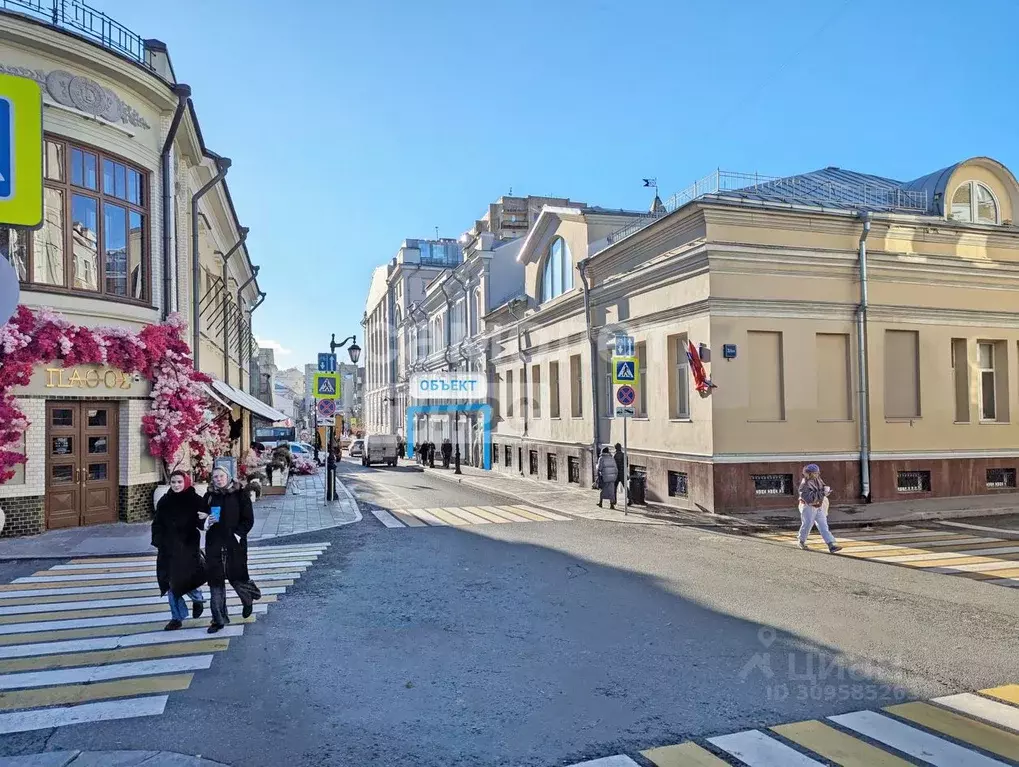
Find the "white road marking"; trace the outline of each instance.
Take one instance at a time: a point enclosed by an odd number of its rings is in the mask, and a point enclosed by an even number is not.
[[[829,717],[835,723],[938,767],[1008,767],[1005,763],[982,755],[974,751],[905,724],[873,711],[861,711],[848,714]]]
[[[162,631],[122,636],[105,637],[5,646],[0,646],[0,659],[30,657],[75,652],[85,652],[139,646],[203,640],[210,638],[205,627],[185,629],[172,632]],[[233,624],[226,626],[211,638],[236,637],[243,634],[244,624]]]
[[[932,702],[1010,729],[1019,731],[1019,708],[969,693],[959,694],[935,698]]]
[[[992,556],[1003,554],[1019,553],[1018,546],[984,549],[964,549],[957,551],[921,554],[892,556],[869,558],[867,561],[897,563],[928,561],[938,559],[956,558],[972,556]]]
[[[151,574],[153,578],[152,584],[156,584],[154,572],[139,573],[130,572],[124,573],[89,574],[83,575],[55,575],[27,576],[13,580],[15,584],[28,583],[65,583],[72,584],[77,581],[132,579]],[[264,577],[285,578],[297,577],[288,573],[271,573]],[[249,567],[249,571],[254,568]],[[302,568],[301,572],[307,568]]]
[[[0,635],[6,635],[62,629],[71,629],[155,622],[166,616],[166,610],[148,613],[65,620],[53,620],[37,622],[0,625]],[[254,604],[254,612],[258,614],[266,612],[268,605],[263,603]]]
[[[1019,530],[1013,529],[991,527],[957,522],[943,521],[938,524],[968,529],[997,533],[1001,533],[1015,535],[1019,535]]]
[[[129,597],[73,602],[47,603],[40,603],[10,606],[0,606],[0,615],[28,614],[50,612],[56,612],[126,606],[134,606],[152,604],[168,604],[166,597],[154,596],[150,597]],[[285,593],[285,586],[260,589],[262,595],[280,594]],[[227,600],[228,604],[239,604],[239,597],[228,596]]]
[[[909,549],[948,548],[954,546],[963,546],[987,542],[1004,542],[1003,539],[972,536],[974,537],[957,537],[950,539],[937,539],[926,541],[915,541],[891,544],[880,544],[857,546],[846,546],[843,553],[854,554],[860,552],[886,551],[891,553],[897,550]]]
[[[386,510],[372,508],[371,512],[382,524],[388,528],[407,527]]]
[[[65,564],[55,565],[47,569],[56,572],[60,571],[65,574],[76,572],[90,572],[106,569],[116,569],[149,571],[154,568],[156,559],[152,559],[144,561],[132,561],[80,564]],[[310,559],[314,561],[322,552],[296,552],[291,556],[271,555],[254,555],[249,553],[247,560],[250,566],[254,564],[264,564],[270,562],[289,563]]]
[[[168,699],[167,695],[106,701],[63,707],[57,707],[0,714],[0,734],[4,734],[46,729],[87,722],[116,720],[162,714]]]
[[[560,515],[546,509],[532,506],[521,505],[516,508],[519,508],[530,511],[530,512],[553,520],[554,521],[572,521],[572,518]]]
[[[1019,561],[998,560],[996,561],[970,564],[953,566],[943,566],[923,568],[927,571],[941,573],[972,572],[982,572],[1015,568],[1019,568]]]
[[[112,568],[108,565],[97,566],[89,565],[59,565],[49,568],[48,572],[53,572],[61,576],[76,574],[87,574],[91,577],[100,578],[108,575],[122,575],[128,573],[138,576],[154,573],[154,567],[149,565],[137,566],[130,565],[130,569]],[[307,559],[305,554],[302,559],[291,559],[276,561],[254,560],[248,560],[248,570],[254,570],[273,569],[283,567],[307,567],[313,565],[315,561]],[[116,573],[109,573],[103,572],[110,569],[117,569]],[[85,570],[81,569],[68,570],[63,568],[90,568]]]
[[[895,533],[895,532],[861,535],[843,535],[839,538],[849,541],[867,542],[901,538],[906,539],[953,537],[959,534],[947,531],[940,531],[922,530],[920,531],[903,532]],[[792,543],[797,543],[794,539]]]
[[[708,739],[709,742],[734,756],[751,767],[824,767],[823,763],[814,760],[759,731],[752,730]]]
[[[639,767],[636,762],[624,755],[614,755],[571,765],[570,767]]]
[[[7,591],[0,592],[0,606],[7,599],[44,596],[54,596],[75,594],[108,593],[119,593],[125,591],[150,590],[158,590],[158,585],[155,581],[147,583],[102,585],[103,586],[76,586],[72,583],[65,586],[48,588]],[[269,574],[264,576],[259,580],[273,581],[299,578],[301,574]],[[227,582],[227,588],[232,592],[232,588]]]
[[[121,678],[174,673],[207,669],[211,666],[213,655],[207,654],[111,664],[107,665],[5,674],[0,674],[0,690],[9,690],[70,684],[84,684]]]
[[[994,585],[1010,587],[1011,588],[1019,588],[1019,579],[1015,578],[1001,578],[997,579],[993,579],[984,581],[986,583]]]

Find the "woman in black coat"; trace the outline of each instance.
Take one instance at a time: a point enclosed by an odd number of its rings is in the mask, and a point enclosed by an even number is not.
[[[188,615],[184,594],[192,600],[192,617],[199,618],[204,611],[204,600],[200,587],[205,581],[205,570],[200,548],[200,529],[204,526],[198,514],[204,511],[204,503],[190,483],[190,479],[184,472],[176,471],[170,475],[170,489],[158,502],[152,524],[152,543],[157,549],[156,573],[161,595],[167,595],[172,618],[164,627],[167,631],[180,629]]]
[[[206,555],[208,582],[210,587],[212,620],[207,633],[216,633],[230,622],[226,601],[225,582],[229,581],[242,603],[242,616],[246,618],[253,613],[253,601],[261,598],[260,590],[250,579],[247,566],[247,535],[254,525],[254,517],[249,493],[241,484],[232,481],[225,468],[217,467],[212,474],[212,484],[205,498],[205,510],[209,515],[206,521]]]

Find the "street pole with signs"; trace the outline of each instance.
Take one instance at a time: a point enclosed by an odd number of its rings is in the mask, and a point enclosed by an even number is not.
[[[338,453],[334,445],[335,403],[342,395],[342,385],[337,368],[336,349],[345,347],[349,343],[348,353],[351,361],[356,367],[362,349],[356,344],[356,336],[351,336],[338,343],[332,333],[329,353],[319,353],[318,358],[318,371],[313,378],[313,394],[316,400],[316,415],[319,423],[325,422],[327,426],[327,439],[326,501],[336,500],[335,476]],[[319,400],[333,400],[334,406],[325,409],[333,415],[328,415],[319,408]]]
[[[627,515],[630,497],[629,488],[628,420],[636,414],[636,388],[639,382],[639,373],[638,362],[634,354],[634,340],[632,336],[616,335],[614,353],[612,360],[612,383],[616,386],[615,397],[616,401],[615,416],[623,419],[623,467],[624,515]]]

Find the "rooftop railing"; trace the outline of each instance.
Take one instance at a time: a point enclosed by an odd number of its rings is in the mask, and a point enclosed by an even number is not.
[[[612,233],[608,238],[610,242],[616,242],[637,232],[696,199],[717,195],[736,200],[740,199],[768,203],[836,208],[857,208],[871,210],[898,210],[906,212],[922,213],[928,210],[926,191],[907,191],[889,184],[837,182],[810,176],[797,176],[783,178],[717,170],[669,198],[660,208],[636,219]]]
[[[76,34],[147,67],[152,68],[143,38],[103,13],[93,8],[81,0],[0,0],[0,11],[20,14]]]

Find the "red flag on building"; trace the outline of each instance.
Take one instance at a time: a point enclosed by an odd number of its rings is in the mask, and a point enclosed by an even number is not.
[[[694,378],[695,386],[696,390],[703,396],[707,396],[712,388],[717,388],[707,376],[702,361],[696,348],[692,342],[688,341],[687,355]]]

